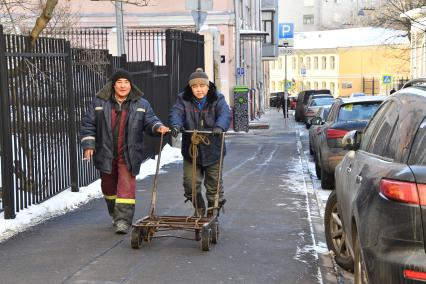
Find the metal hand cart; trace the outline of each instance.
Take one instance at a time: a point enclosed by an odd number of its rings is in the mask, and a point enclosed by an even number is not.
[[[149,215],[142,218],[132,225],[131,240],[131,247],[135,249],[141,248],[143,241],[149,242],[154,238],[169,237],[173,237],[199,241],[201,240],[201,249],[208,252],[212,243],[217,244],[219,235],[219,224],[218,220],[220,207],[219,206],[219,196],[221,175],[223,163],[223,155],[225,132],[221,136],[221,150],[219,164],[218,182],[214,200],[214,206],[207,209],[207,217],[198,215],[196,195],[195,181],[196,161],[198,153],[198,144],[203,143],[207,145],[210,143],[208,136],[212,134],[212,131],[207,131],[187,130],[186,133],[192,133],[191,140],[191,152],[193,169],[192,172],[192,202],[195,207],[195,212],[193,216],[159,216],[155,212],[157,197],[157,185],[161,156],[161,151],[163,143],[163,134],[161,135],[160,144],[160,149],[158,157],[152,192],[152,196]],[[177,230],[194,232],[194,237],[193,239],[172,235],[163,235],[155,236],[156,233],[162,231],[177,231]]]

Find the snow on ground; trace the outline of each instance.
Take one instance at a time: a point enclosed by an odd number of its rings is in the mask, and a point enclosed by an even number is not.
[[[5,240],[20,232],[24,231],[32,226],[36,225],[46,220],[66,213],[74,210],[87,203],[94,198],[101,198],[102,194],[100,184],[100,180],[98,180],[85,187],[81,187],[79,192],[72,192],[68,189],[47,200],[40,204],[31,206],[27,209],[21,211],[17,214],[15,219],[4,219],[4,213],[0,213],[0,242]],[[161,162],[160,167],[164,165],[182,160],[180,149],[174,148],[167,144],[164,147],[161,154]],[[140,173],[135,179],[140,180],[150,175],[155,174],[158,155],[154,159],[148,160],[142,164]]]

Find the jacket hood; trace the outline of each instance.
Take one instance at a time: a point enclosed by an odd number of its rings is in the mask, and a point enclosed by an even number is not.
[[[111,98],[113,92],[112,89],[112,82],[110,81],[108,81],[104,86],[95,96],[104,100],[107,100]],[[138,88],[133,84],[132,83],[131,91],[129,95],[129,99],[132,100],[137,100],[145,95],[144,94],[144,93]]]
[[[207,94],[207,102],[211,103],[217,100],[218,98],[217,93],[217,89],[214,83],[210,82],[209,83],[209,90]],[[191,88],[188,83],[188,85],[184,88],[183,93],[183,99],[187,101],[192,101],[194,97]]]

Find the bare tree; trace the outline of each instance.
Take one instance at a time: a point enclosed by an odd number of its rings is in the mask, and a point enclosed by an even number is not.
[[[408,16],[407,12],[413,9],[423,7],[421,6],[426,6],[426,0],[387,0],[382,6],[377,8],[368,15],[365,23],[369,25],[374,26],[399,30],[406,31],[406,35],[410,39],[410,34],[412,22],[418,22],[415,20]],[[406,15],[402,18],[401,15]]]

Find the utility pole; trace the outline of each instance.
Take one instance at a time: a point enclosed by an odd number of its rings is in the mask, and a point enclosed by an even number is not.
[[[288,109],[287,102],[288,97],[287,82],[287,51],[288,43],[284,43],[285,53],[285,57],[284,55],[285,61],[285,70],[284,87],[284,104],[283,111],[285,115],[284,116],[285,123],[287,126],[287,113]]]
[[[123,13],[123,4],[121,0],[116,0],[115,3],[116,24],[117,34],[117,55],[120,56],[125,53],[124,48],[124,34]]]

